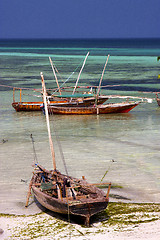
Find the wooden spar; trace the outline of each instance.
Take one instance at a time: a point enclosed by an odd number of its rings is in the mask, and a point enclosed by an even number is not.
[[[53,63],[50,57],[49,58],[53,72],[55,77],[58,88],[60,94],[61,96],[61,92],[58,81],[55,70],[53,64]]]
[[[54,171],[56,169],[55,154],[53,146],[53,144],[51,136],[50,125],[49,121],[48,108],[46,98],[46,89],[44,81],[43,73],[41,73],[42,88],[43,94],[43,98],[45,110],[46,119],[48,132],[49,140],[50,147],[52,158]]]
[[[143,100],[147,100],[149,102],[153,101],[155,98],[140,97],[128,96],[113,95],[112,95],[107,95],[107,96],[109,99],[114,98],[128,99],[139,99],[143,101]]]
[[[20,89],[20,103],[22,100],[22,96],[21,98],[22,94],[22,89]]]
[[[15,101],[15,88],[13,88],[13,104]]]
[[[102,72],[101,79],[100,80],[98,89],[97,94],[97,99],[99,95],[99,94],[102,81],[105,70],[106,66],[107,66],[108,60],[110,55],[108,55],[104,68]]]
[[[28,191],[26,203],[25,207],[28,207],[28,204],[31,193],[32,183],[32,178],[29,185],[29,190]]]
[[[81,69],[78,76],[74,89],[72,94],[73,96],[77,87],[80,76],[83,69],[86,61],[89,54],[89,51],[86,56]]]
[[[109,183],[108,191],[107,192],[106,199],[108,199],[111,186],[111,183]]]
[[[108,183],[105,182],[103,183],[93,183],[89,184],[89,183],[85,185],[94,186],[99,186],[110,185],[112,183],[106,182]],[[85,180],[85,179],[84,178],[84,180]],[[76,187],[77,187],[77,186],[76,185]]]

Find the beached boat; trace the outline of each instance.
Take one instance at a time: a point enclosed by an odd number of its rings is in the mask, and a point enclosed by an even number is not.
[[[72,115],[76,114],[77,115],[83,115],[98,114],[102,114],[121,113],[127,113],[141,103],[139,102],[124,102],[120,103],[113,103],[96,105],[88,106],[72,106],[68,107],[66,106],[62,106],[48,105],[48,113],[51,114],[59,114]]]
[[[32,179],[32,190],[36,198],[40,204],[51,211],[67,215],[70,214],[79,216],[84,219],[85,224],[89,227],[90,217],[100,212],[105,210],[108,204],[109,200],[108,195],[109,197],[110,183],[107,194],[106,196],[102,189],[97,188],[94,184],[88,184],[86,180],[74,178],[67,175],[62,174],[56,169],[49,171],[45,169],[41,166],[37,165],[34,171]]]
[[[30,184],[26,204],[26,208],[28,205],[29,197],[32,189],[34,195],[40,204],[46,208],[52,211],[60,213],[69,215],[70,214],[74,215],[79,216],[84,219],[86,225],[89,226],[91,216],[106,209],[109,201],[109,194],[111,183],[107,183],[109,184],[108,190],[106,195],[102,190],[96,187],[96,185],[87,183],[84,178],[80,179],[74,178],[68,175],[68,171],[66,175],[60,173],[56,168],[55,155],[51,136],[49,120],[48,109],[46,98],[46,94],[45,85],[43,81],[43,75],[41,74],[43,85],[45,112],[50,146],[53,163],[53,170],[49,171],[44,168],[38,164],[35,164],[35,168],[33,174]]]

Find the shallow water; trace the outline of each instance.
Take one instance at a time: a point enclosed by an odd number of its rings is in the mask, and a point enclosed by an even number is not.
[[[89,182],[99,182],[107,171],[108,171],[103,181],[106,182],[110,181],[114,184],[123,186],[144,196],[144,201],[149,201],[158,202],[160,198],[160,149],[159,145],[160,139],[160,109],[154,99],[152,104],[146,103],[142,103],[134,109],[129,114],[118,114],[94,116],[50,116],[51,129],[57,160],[57,167],[61,172],[65,173],[65,171],[56,140],[55,129],[62,147],[67,167],[69,174],[75,177],[85,176]],[[24,208],[29,181],[33,170],[34,156],[30,134],[33,134],[38,162],[47,168],[52,168],[52,162],[50,154],[46,124],[44,115],[40,112],[27,113],[23,112],[18,113],[11,107],[12,99],[12,89],[0,86],[0,121],[1,125],[0,132],[0,189],[1,193],[0,198],[0,212],[17,213],[33,213],[39,211],[33,204],[26,211]],[[155,98],[153,91],[159,91],[160,87],[159,81],[157,77],[160,72],[160,68],[159,63],[156,58],[160,53],[160,43],[159,47],[145,48],[126,48],[123,46],[118,48],[98,48],[90,47],[91,54],[88,59],[80,80],[80,84],[97,85],[99,81],[104,64],[108,54],[114,52],[114,56],[110,56],[106,72],[103,81],[103,85],[121,85],[114,87],[110,87],[103,89],[102,93],[107,94],[116,94],[137,96]],[[49,54],[61,73],[62,80],[66,80],[72,72],[79,66],[76,73],[70,79],[68,85],[75,83],[79,71],[88,49],[74,46],[74,48],[66,47],[60,49],[53,46],[46,49],[42,47],[37,49],[36,47],[14,47],[10,44],[11,48],[1,46],[0,51],[0,84],[11,86],[31,88],[41,88],[40,72],[43,71],[47,87],[52,88],[56,86],[51,67],[48,58]],[[29,95],[33,92],[28,90],[22,92],[27,95],[22,96],[24,101],[38,100],[40,99]],[[19,92],[16,90],[16,100],[19,100]],[[7,140],[4,144],[3,139]]]

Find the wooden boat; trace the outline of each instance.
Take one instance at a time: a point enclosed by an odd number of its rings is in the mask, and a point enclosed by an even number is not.
[[[41,101],[33,102],[29,101],[31,102],[26,101],[28,102],[22,102],[22,89],[18,89],[20,90],[20,101],[18,102],[15,101],[15,92],[16,88],[13,88],[13,99],[12,106],[17,112],[22,111],[41,111],[41,108],[40,107],[43,103],[42,99]]]
[[[43,105],[43,101],[38,101],[40,102],[14,102],[13,101],[12,106],[17,112],[24,111],[41,111],[41,106]],[[65,98],[62,100],[54,98],[56,99],[49,102],[52,104],[65,103],[67,103],[67,100]]]
[[[63,114],[74,115],[72,114],[81,115],[100,114],[104,114],[119,113],[127,113],[141,103],[139,102],[123,102],[121,103],[113,103],[97,105],[87,106],[71,106],[71,107],[48,105],[48,113],[51,114]]]
[[[56,165],[55,156],[51,134],[50,130],[48,110],[46,98],[46,93],[45,86],[43,80],[43,75],[41,74],[43,84],[44,100],[46,120],[48,129],[49,140],[51,152],[53,163],[53,170],[49,171],[37,164],[35,164],[35,168],[33,174],[30,184],[26,204],[26,208],[28,205],[29,197],[32,189],[34,195],[40,204],[46,208],[52,211],[64,214],[70,214],[82,217],[85,221],[85,225],[89,226],[90,221],[90,217],[99,212],[103,211],[107,207],[109,200],[109,193],[111,185],[110,182],[108,188],[107,195],[100,189],[93,184],[88,184],[85,179],[80,179],[74,178],[70,176],[62,174],[56,169]]]
[[[52,61],[50,57],[49,58],[52,68],[56,81],[59,93],[60,94],[56,96],[55,94],[48,96],[49,101],[48,104],[70,107],[71,106],[88,106],[96,104],[102,104],[106,101],[108,100],[108,96],[102,96],[99,95],[100,91],[100,88],[104,73],[109,57],[109,54],[107,60],[104,67],[100,81],[97,94],[95,94],[95,95],[91,93],[87,94],[76,94],[75,92],[78,86],[78,82],[80,78],[81,73],[84,67],[86,61],[89,54],[89,52],[88,52],[85,58],[82,66],[80,71],[72,94],[68,95],[62,95],[61,89],[59,85],[55,70]],[[17,112],[22,111],[39,111],[41,110],[41,106],[43,103],[43,101],[35,102],[23,102],[21,101],[22,89],[20,89],[20,100],[19,102],[15,102],[15,87],[13,90],[13,101],[12,106]],[[46,90],[46,95],[48,95],[48,93]]]
[[[22,111],[39,111],[41,110],[40,106],[44,103],[42,101],[40,102],[14,102],[13,101],[12,106],[17,112]]]
[[[72,105],[81,106],[85,106],[94,105],[96,100],[95,101],[96,97],[93,96],[89,97],[90,96],[86,97],[77,98],[73,97],[71,101],[71,97],[69,98],[65,96],[66,97],[56,98],[57,97],[53,98],[53,96],[51,101],[49,101],[49,105],[62,106],[74,106]],[[38,101],[40,102],[14,102],[13,101],[12,106],[17,112],[22,111],[41,111],[41,108],[43,104],[43,101]],[[106,101],[108,100],[108,96],[99,96],[97,100],[97,104],[102,104]]]
[[[97,101],[97,104],[102,104],[106,101],[107,101],[109,97],[104,95],[96,96],[92,94],[78,94],[70,95],[64,94],[66,95],[57,95],[50,97],[49,95],[48,99],[49,99],[48,103],[52,105],[56,105],[64,106],[64,103],[66,107],[67,106],[79,105],[87,106],[95,104],[95,101]],[[41,106],[43,105],[43,101],[33,102],[22,102],[21,99],[22,91],[20,88],[20,100],[19,102],[15,102],[15,100],[14,93],[15,89],[13,89],[13,101],[12,106],[17,112],[22,111],[41,111]]]
[[[86,225],[89,227],[90,217],[100,212],[105,210],[108,204],[109,200],[108,195],[109,197],[110,186],[108,189],[107,196],[103,191],[92,184],[88,184],[86,180],[74,178],[67,175],[61,174],[57,169],[49,171],[45,169],[39,165],[37,165],[34,171],[32,179],[32,188],[34,195],[40,204],[51,211],[63,214],[70,214],[79,216],[84,219]]]

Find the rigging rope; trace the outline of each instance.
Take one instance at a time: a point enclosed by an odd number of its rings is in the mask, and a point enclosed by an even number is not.
[[[63,83],[60,87],[61,88],[66,83],[76,71],[79,67],[82,64],[83,60],[78,65],[75,69],[70,75]],[[54,91],[52,95],[58,91],[58,89],[55,92]],[[55,65],[54,65],[55,66]],[[57,71],[58,71],[58,70]],[[58,72],[59,73],[59,72]],[[62,78],[61,79],[62,79]]]
[[[1,87],[5,87],[19,90],[21,89],[24,90],[29,90],[40,91],[42,89],[29,88],[28,88],[20,87],[22,88],[16,87],[5,85],[0,84]]]
[[[69,202],[68,204],[68,221],[70,225],[69,232],[69,239],[71,239],[71,223],[70,219],[69,206]]]
[[[72,73],[64,83],[63,81],[63,84],[59,87],[61,88],[71,77],[75,72],[72,72]],[[59,90],[57,89],[56,88],[55,92],[52,93],[53,96],[54,94],[55,93]]]
[[[54,131],[55,133],[56,139],[58,146],[60,152],[61,158],[62,159],[66,174],[68,175],[68,172],[65,160],[62,148],[59,138],[59,137],[55,128],[54,127]]]
[[[37,164],[38,162],[36,153],[34,145],[34,140],[32,134],[30,136],[32,140],[33,149],[34,155],[34,164]]]

